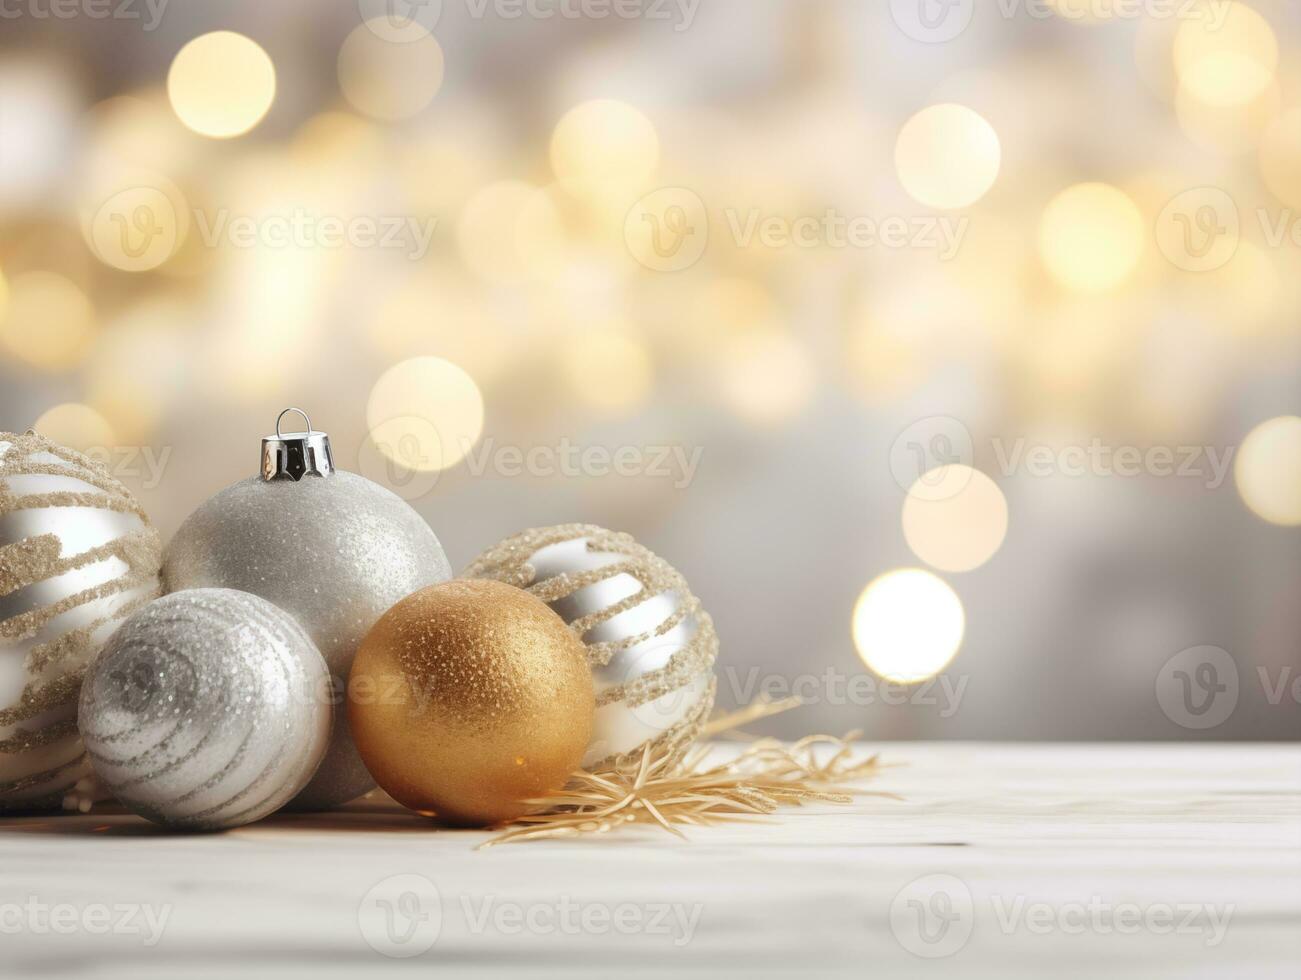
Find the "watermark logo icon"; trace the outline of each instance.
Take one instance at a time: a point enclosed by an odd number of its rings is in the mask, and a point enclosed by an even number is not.
[[[975,0],[890,0],[891,15],[899,29],[913,40],[933,44],[943,43],[953,40],[965,31],[974,16]]]
[[[907,884],[896,895],[890,907],[890,925],[895,938],[904,949],[916,956],[930,959],[951,956],[961,950],[969,940],[974,926],[974,904],[970,889],[960,878],[945,874],[934,874],[921,877]]]
[[[432,33],[440,20],[443,10],[443,0],[357,0],[358,9],[362,19],[368,29],[383,41],[400,44],[418,41]]]
[[[647,268],[658,272],[677,272],[689,268],[699,261],[709,242],[709,218],[704,202],[694,191],[680,187],[665,187],[647,194],[636,202],[626,216],[624,228],[625,242],[634,259]]]
[[[372,428],[363,440],[358,452],[358,471],[362,476],[389,489],[404,500],[411,501],[421,499],[433,490],[443,469],[444,458],[440,433],[435,425],[424,417],[405,416],[388,420]]]
[[[1157,677],[1156,696],[1163,713],[1171,720],[1182,727],[1193,730],[1207,730],[1221,725],[1233,714],[1239,698],[1240,680],[1238,668],[1231,655],[1223,649],[1215,646],[1198,646],[1181,651],[1164,664]]]
[[[961,492],[970,478],[969,471],[948,469],[956,464],[972,465],[974,452],[971,433],[960,420],[947,416],[932,416],[917,421],[900,433],[891,446],[889,462],[892,474],[899,487],[925,500],[936,501],[947,499]]]
[[[90,225],[90,237],[97,255],[107,264],[124,271],[140,272],[156,268],[173,255],[179,243],[181,223],[176,209],[168,195],[157,187],[142,185],[121,190],[109,197],[95,212]]]
[[[438,941],[442,925],[442,906],[440,894],[432,881],[418,874],[399,874],[385,879],[371,888],[363,899],[358,911],[358,922],[363,938],[375,951],[392,958],[410,958],[427,952]]]
[[[1221,268],[1235,257],[1241,240],[1241,216],[1235,200],[1222,188],[1203,186],[1183,191],[1168,202],[1157,218],[1156,227],[1157,244],[1163,255],[1176,267],[1188,272],[1209,272]]]

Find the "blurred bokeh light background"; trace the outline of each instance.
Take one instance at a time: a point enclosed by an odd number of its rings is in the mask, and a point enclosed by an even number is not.
[[[508,532],[576,520],[627,530],[681,568],[718,622],[722,706],[796,692],[808,706],[766,723],[777,735],[862,728],[870,738],[1297,738],[1301,732],[1301,258],[1301,22],[1301,6],[1284,0],[1028,0],[1022,3],[963,0],[428,0],[275,0],[12,0],[0,21],[0,430],[28,428],[99,455],[138,494],[166,535],[216,489],[254,473],[259,442],[284,406],[301,405],[332,437],[338,463],[393,487],[429,519],[458,568]],[[1182,651],[1206,645],[1230,651],[1237,708],[1212,728],[1161,705]]]

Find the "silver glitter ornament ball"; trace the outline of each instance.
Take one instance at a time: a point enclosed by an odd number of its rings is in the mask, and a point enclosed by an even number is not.
[[[712,621],[677,570],[625,534],[578,524],[528,530],[507,539],[480,556],[465,572],[466,577],[495,579],[524,588],[549,604],[586,645],[598,699],[592,738],[582,764],[588,768],[630,756],[650,742],[681,751],[696,738],[713,705],[715,689],[713,667],[719,645]]]
[[[157,823],[183,829],[218,830],[258,821],[283,806],[307,784],[326,753],[333,711],[326,662],[292,616],[259,597],[233,590],[201,589],[175,593],[154,601],[130,617],[111,638],[85,679],[80,698],[79,724],[93,768],[105,786],[125,807]]]
[[[131,611],[160,594],[161,541],[138,502],[99,463],[30,432],[23,435],[0,432],[0,810],[57,809],[76,800],[78,782],[88,775],[83,746],[76,728],[77,699],[83,673],[107,639]]]
[[[297,809],[328,809],[363,795],[375,786],[354,745],[341,699],[358,644],[381,615],[405,596],[451,577],[451,570],[439,540],[422,517],[396,494],[356,474],[335,470],[328,438],[307,423],[308,432],[280,433],[263,438],[262,475],[229,486],[200,506],[183,524],[166,549],[163,574],[166,591],[211,587],[236,589],[260,596],[296,617],[324,656],[333,676],[338,698],[331,745],[316,777],[291,805]]]

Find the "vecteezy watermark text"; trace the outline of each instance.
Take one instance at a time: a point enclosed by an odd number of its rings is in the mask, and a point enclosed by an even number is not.
[[[1095,436],[1087,441],[1051,444],[1020,437],[1010,440],[995,436],[989,440],[990,458],[981,458],[1005,478],[1021,475],[1037,478],[1080,478],[1089,477],[1132,479],[1142,477],[1200,480],[1208,490],[1218,490],[1227,479],[1236,450],[1236,446],[1186,445],[1115,445]],[[966,484],[950,479],[941,468],[957,465],[975,466],[975,442],[964,422],[949,416],[931,416],[910,424],[893,440],[888,463],[898,485],[906,492],[933,473],[936,483],[935,492],[947,496],[960,492]]]
[[[440,21],[446,9],[455,4],[464,7],[464,14],[474,21],[482,21],[490,16],[503,21],[532,20],[606,21],[613,20],[667,23],[675,33],[686,31],[693,25],[700,6],[700,0],[357,0],[357,6],[363,20],[371,31],[386,41],[406,43],[432,32]]]
[[[703,903],[587,901],[567,895],[530,902],[504,899],[500,896],[461,894],[457,903],[445,903],[435,883],[421,875],[407,873],[386,878],[368,890],[358,909],[358,924],[364,940],[379,953],[396,958],[416,957],[432,948],[449,924],[473,937],[495,932],[500,935],[632,936],[639,935],[663,939],[675,947],[683,947],[693,940],[704,910]],[[456,922],[453,910],[460,911],[460,922]]]
[[[733,242],[740,248],[760,247],[775,250],[827,248],[832,249],[862,249],[913,250],[934,252],[940,261],[949,261],[957,255],[969,225],[969,218],[928,215],[892,215],[879,218],[867,215],[848,215],[829,209],[819,215],[794,216],[766,213],[760,207],[741,210],[730,208],[723,212]]]
[[[822,250],[915,250],[933,253],[941,262],[953,259],[961,248],[970,223],[967,216],[920,214],[849,214],[830,208],[818,213],[779,213],[759,207],[722,207],[711,211],[699,194],[686,187],[662,187],[641,197],[625,216],[624,239],[631,256],[644,267],[658,272],[680,272],[698,263],[712,238],[725,237],[736,249],[767,249],[777,251]]]
[[[410,215],[356,215],[345,217],[296,208],[290,213],[258,216],[244,215],[232,216],[223,208],[210,215],[198,209],[194,212],[195,225],[205,246],[211,248],[225,241],[233,248],[283,248],[288,247],[330,249],[344,248],[404,250],[407,258],[416,261],[426,256],[439,221],[437,217],[418,218]]]
[[[142,30],[149,32],[156,30],[160,24],[170,0],[0,0],[0,21],[27,18],[34,20],[70,20],[82,17],[92,20],[105,20],[142,21]]]
[[[143,946],[153,948],[160,941],[173,910],[171,905],[156,906],[138,903],[51,903],[29,895],[24,902],[0,903],[0,934],[63,935],[84,934],[140,937]]]
[[[281,212],[237,213],[223,207],[211,212],[198,208],[186,209],[167,188],[142,185],[121,189],[106,199],[96,210],[90,224],[90,236],[96,252],[107,264],[129,271],[143,271],[160,265],[177,251],[191,227],[197,230],[201,246],[211,249],[224,245],[236,249],[372,249],[402,251],[411,262],[427,256],[440,221],[437,216],[368,213],[341,215],[300,207]]]
[[[993,3],[979,0],[980,7],[1007,21],[1022,17],[1039,22],[1053,18],[1078,21],[1143,20],[1166,21],[1204,21],[1211,32],[1221,30],[1229,14],[1233,0],[1064,0],[997,0]],[[941,44],[954,40],[966,31],[974,17],[978,0],[889,0],[891,16],[900,31],[913,40],[931,44]]]
[[[1025,894],[976,894],[963,879],[947,874],[932,874],[913,879],[897,892],[890,906],[890,927],[900,946],[917,957],[932,959],[953,956],[967,945],[979,918],[982,930],[991,927],[1005,935],[1023,933],[1035,936],[1067,935],[1124,936],[1141,934],[1187,936],[1211,949],[1223,943],[1236,908],[1233,903],[1114,901],[1096,893],[1065,901],[1034,900]]]
[[[959,711],[970,680],[970,675],[951,675],[944,673],[910,684],[882,679],[867,673],[846,673],[830,666],[818,674],[808,673],[794,676],[766,673],[754,665],[743,672],[731,665],[721,669],[722,687],[727,687],[736,704],[752,704],[764,699],[774,702],[796,697],[802,704],[867,707],[880,704],[893,707],[905,705],[937,709],[939,718],[948,719]]]
[[[464,459],[468,472],[475,477],[481,477],[490,472],[505,479],[527,475],[540,478],[603,478],[611,476],[626,478],[646,478],[670,480],[674,489],[684,489],[693,482],[704,451],[702,446],[661,445],[649,446],[624,445],[612,448],[601,445],[578,445],[565,437],[553,445],[537,445],[526,448],[514,445],[499,445],[490,436],[465,452]]]
[[[92,447],[85,450],[84,454],[101,465],[115,478],[135,485],[144,490],[156,489],[160,485],[174,447],[132,446],[115,446],[111,447]]]

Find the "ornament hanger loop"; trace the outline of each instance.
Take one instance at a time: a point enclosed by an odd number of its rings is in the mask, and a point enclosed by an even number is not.
[[[281,423],[285,415],[295,412],[302,416],[306,424],[306,433],[310,435],[314,431],[309,417],[305,411],[300,408],[294,407],[290,407],[285,409],[277,416],[275,432],[277,438],[284,438],[281,429]]]
[[[260,472],[263,480],[268,482],[282,478],[297,481],[305,476],[328,477],[335,471],[328,434],[313,429],[310,418],[304,410],[292,406],[283,410],[276,420],[275,434],[262,438],[262,447]],[[286,433],[281,430],[285,415],[297,412],[305,421],[307,431]]]

